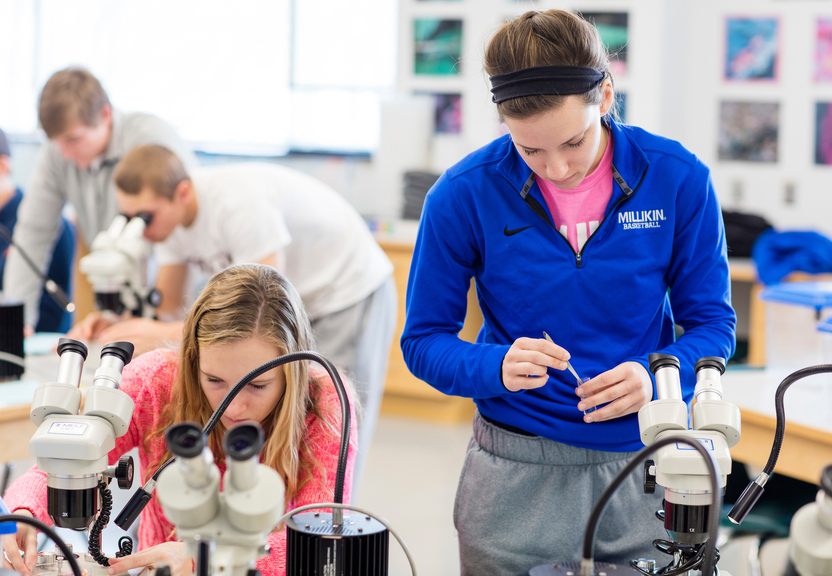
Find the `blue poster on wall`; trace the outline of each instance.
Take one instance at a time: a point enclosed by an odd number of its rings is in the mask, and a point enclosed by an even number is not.
[[[777,80],[777,63],[778,41],[777,37],[778,23],[776,18],[732,18],[727,18],[727,28],[725,74],[726,80]]]

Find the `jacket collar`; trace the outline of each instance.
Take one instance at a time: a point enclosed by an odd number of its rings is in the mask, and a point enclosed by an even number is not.
[[[645,153],[632,138],[628,127],[623,127],[606,115],[601,121],[610,129],[614,145],[613,154],[613,171],[615,180],[618,185],[613,194],[612,202],[616,201],[622,194],[631,195],[642,179],[649,163]],[[497,168],[516,189],[520,193],[532,174],[531,170],[522,158],[510,138],[508,134],[505,141],[506,149],[504,158],[497,164]],[[527,192],[539,197],[539,202],[543,199],[538,187],[535,183]]]

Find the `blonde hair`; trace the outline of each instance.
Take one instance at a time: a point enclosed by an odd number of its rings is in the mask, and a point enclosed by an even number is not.
[[[40,96],[38,106],[38,115],[40,124],[50,139],[57,137],[64,133],[69,125],[75,122],[80,122],[87,126],[97,126],[102,109],[110,103],[109,98],[97,78],[84,68],[70,67],[54,73],[45,84]]]
[[[549,66],[579,66],[593,68],[603,73],[614,84],[608,52],[594,26],[576,14],[561,10],[530,11],[507,22],[498,29],[486,48],[484,60],[485,71],[490,76],[512,72],[527,68]],[[556,95],[535,95],[515,98],[496,104],[501,119],[506,117],[520,119],[525,119],[561,106],[568,96]],[[601,104],[603,96],[603,81],[599,86],[582,95],[587,104]]]
[[[314,349],[314,341],[309,321],[299,295],[285,277],[271,267],[254,264],[230,266],[211,278],[188,314],[184,326],[179,369],[168,406],[160,418],[157,428],[145,441],[146,449],[151,438],[164,434],[165,427],[175,422],[192,421],[204,426],[213,412],[199,380],[201,347],[223,342],[237,341],[256,336],[276,346],[280,355]],[[305,437],[307,416],[310,412],[327,424],[329,430],[335,437],[341,433],[331,425],[332,418],[324,418],[317,400],[322,383],[310,375],[306,362],[292,362],[282,366],[286,383],[285,393],[266,420],[262,422],[266,438],[260,461],[275,469],[282,477],[286,486],[286,502],[290,501],[298,491],[312,476],[312,468],[318,465],[307,446]],[[210,434],[208,442],[216,461],[223,461],[221,440],[226,430],[221,420]],[[154,470],[172,455],[167,451],[162,459],[148,467]]]
[[[182,181],[191,180],[183,163],[176,154],[164,146],[151,144],[135,147],[126,154],[115,167],[114,180],[118,189],[123,192],[130,195],[137,195],[148,187],[153,191],[155,195],[169,200],[173,199],[177,187]]]

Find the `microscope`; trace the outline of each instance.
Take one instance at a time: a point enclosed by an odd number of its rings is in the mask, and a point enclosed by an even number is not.
[[[118,315],[128,310],[134,317],[153,317],[155,309],[159,305],[160,295],[156,289],[147,287],[146,261],[151,249],[150,244],[142,235],[151,217],[145,213],[141,213],[129,219],[123,215],[117,215],[107,230],[100,232],[92,243],[90,253],[82,258],[79,263],[80,270],[86,274],[94,289],[96,305],[99,310],[110,311]]]
[[[168,427],[165,437],[169,449],[176,457],[176,463],[161,472],[156,489],[164,513],[176,527],[178,537],[185,543],[187,555],[196,559],[197,576],[224,574],[228,576],[243,576],[257,574],[254,564],[257,559],[267,554],[267,537],[282,515],[284,502],[284,482],[274,469],[259,462],[258,456],[264,443],[264,431],[257,422],[243,422],[229,429],[223,437],[222,445],[228,464],[223,480],[224,491],[219,490],[220,476],[211,451],[200,427],[193,423],[185,422]]]
[[[682,397],[680,378],[680,362],[671,355],[653,353],[649,357],[649,369],[655,376],[657,398],[640,409],[638,416],[642,440],[646,447],[667,436],[688,437],[700,443],[717,463],[720,471],[720,486],[724,490],[731,467],[730,449],[740,441],[740,412],[737,406],[722,399],[722,387],[720,378],[725,369],[724,359],[716,357],[703,357],[695,363],[696,383],[694,393],[695,403],[692,409],[692,427],[688,429],[688,409]],[[644,488],[646,493],[654,493],[657,484],[664,487],[664,509],[656,513],[672,541],[654,541],[657,549],[673,556],[671,564],[661,572],[652,572],[647,566],[640,571],[644,574],[665,573],[670,570],[695,569],[700,565],[705,542],[712,536],[707,529],[709,516],[721,514],[721,510],[712,510],[712,494],[706,468],[700,456],[688,447],[680,444],[672,444],[657,450],[655,461],[647,460],[644,465]]]
[[[38,428],[30,441],[30,454],[37,459],[37,468],[47,474],[47,512],[56,526],[81,531],[89,531],[89,553],[78,559],[92,576],[105,575],[109,560],[100,552],[100,535],[109,518],[112,502],[108,484],[114,477],[122,490],[132,487],[134,468],[132,457],[122,457],[116,465],[108,466],[108,454],[115,446],[115,439],[127,433],[135,404],[127,394],[119,390],[123,367],[132,359],[133,345],[128,342],[115,342],[103,346],[99,368],[94,373],[93,384],[87,392],[82,411],[79,384],[87,349],[81,342],[62,337],[57,348],[60,359],[56,381],[38,386],[31,406],[30,419]],[[60,573],[49,567],[55,565],[55,553],[42,553],[38,558],[41,573]],[[132,541],[125,537],[120,544],[119,557],[132,552]]]
[[[725,369],[725,360],[717,357],[703,357],[695,365],[696,376],[695,403],[692,412],[692,428],[688,427],[688,408],[682,396],[679,359],[671,355],[655,353],[649,355],[649,369],[655,376],[657,398],[641,408],[638,415],[641,438],[645,446],[618,475],[606,490],[591,513],[584,539],[583,561],[579,562],[560,562],[538,566],[529,571],[530,576],[604,575],[611,576],[642,574],[647,576],[700,574],[703,568],[721,576],[731,576],[715,567],[718,556],[714,541],[721,507],[713,503],[721,501],[721,493],[715,493],[715,486],[724,491],[731,465],[730,448],[740,441],[740,411],[736,406],[722,399],[721,377]],[[652,557],[633,559],[628,567],[592,560],[592,543],[595,529],[604,506],[614,491],[650,451],[655,451],[655,459],[643,462],[645,493],[654,494],[657,484],[664,487],[664,508],[655,514],[664,526],[671,540],[656,540],[653,544],[660,551],[673,557],[668,565],[660,568]]]

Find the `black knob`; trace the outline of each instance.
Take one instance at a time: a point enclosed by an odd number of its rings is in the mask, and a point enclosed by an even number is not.
[[[656,476],[650,473],[650,468],[655,465],[653,460],[646,460],[644,464],[644,472],[643,489],[646,494],[652,494],[655,492],[656,484]]]
[[[134,464],[132,456],[124,455],[119,460],[116,469],[116,478],[119,488],[126,491],[132,487],[134,476]]]
[[[161,292],[154,287],[147,295],[147,300],[148,304],[155,308],[156,308],[160,305],[162,297]]]
[[[156,576],[171,576],[172,572],[170,566],[164,563],[159,563],[161,564],[157,564],[155,572],[156,572]]]

